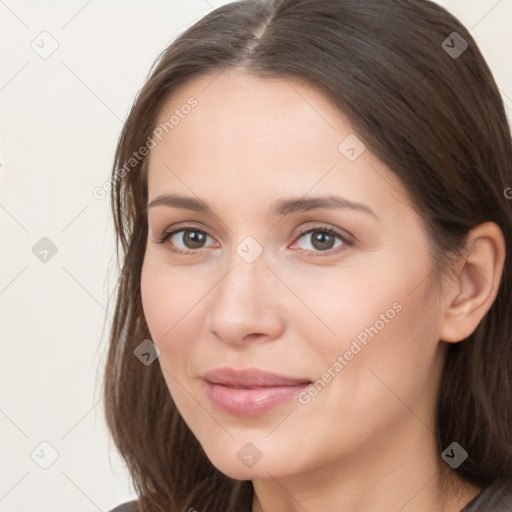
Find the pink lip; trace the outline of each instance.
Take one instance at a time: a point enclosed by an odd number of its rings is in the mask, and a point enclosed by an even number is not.
[[[294,397],[312,382],[304,379],[286,377],[275,374],[254,369],[239,371],[229,368],[220,368],[202,375],[206,383],[208,396],[213,403],[221,410],[232,415],[248,417],[259,415]]]

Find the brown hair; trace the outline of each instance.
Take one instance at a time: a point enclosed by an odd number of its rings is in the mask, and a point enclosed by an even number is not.
[[[318,88],[350,121],[367,147],[397,175],[412,198],[412,206],[423,217],[434,261],[441,272],[448,268],[449,256],[461,253],[469,231],[483,221],[495,221],[505,234],[506,262],[496,300],[471,336],[461,342],[449,344],[437,406],[437,434],[439,454],[454,440],[468,452],[469,458],[454,471],[464,480],[483,487],[497,479],[512,479],[512,342],[509,327],[512,298],[512,215],[503,191],[512,184],[512,142],[504,106],[494,78],[469,31],[440,5],[424,0],[248,0],[227,4],[209,13],[178,37],[157,59],[129,114],[118,143],[112,177],[112,207],[117,237],[118,262],[121,247],[123,257],[104,381],[106,419],[111,434],[132,475],[142,510],[153,511],[250,511],[253,497],[252,482],[232,480],[214,468],[173,402],[158,364],[144,366],[134,355],[134,349],[150,335],[141,304],[140,278],[147,237],[147,157],[140,160],[120,179],[119,170],[152,134],[161,107],[177,87],[202,74],[217,74],[227,68],[240,69],[257,76],[298,80]],[[452,32],[457,32],[469,45],[459,56],[448,50],[456,47]]]

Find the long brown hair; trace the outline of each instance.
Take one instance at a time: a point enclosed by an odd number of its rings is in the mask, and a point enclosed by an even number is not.
[[[483,487],[498,479],[512,480],[512,342],[509,323],[512,313],[512,209],[503,192],[512,185],[512,142],[503,102],[490,70],[468,30],[442,7],[427,0],[247,0],[227,4],[211,12],[179,36],[157,59],[130,112],[119,139],[112,176],[112,208],[117,238],[117,257],[122,260],[104,381],[106,424],[133,478],[142,511],[250,511],[253,497],[252,482],[232,480],[213,466],[172,401],[159,365],[143,365],[134,355],[135,348],[150,335],[141,304],[140,278],[147,236],[147,157],[125,166],[135,152],[148,143],[162,105],[177,87],[202,74],[217,74],[228,68],[237,68],[260,77],[300,80],[317,88],[348,118],[367,147],[397,175],[412,198],[412,206],[424,220],[432,255],[440,273],[447,269],[450,256],[460,254],[469,231],[483,221],[495,221],[505,234],[507,259],[496,300],[473,334],[461,342],[449,344],[437,406],[437,434],[439,454],[454,440],[470,454],[467,460],[455,470],[462,479]]]

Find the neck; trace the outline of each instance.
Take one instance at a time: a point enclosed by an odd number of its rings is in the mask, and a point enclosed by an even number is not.
[[[288,475],[274,475],[267,479],[253,480],[254,496],[252,512],[340,512],[380,512],[384,509],[405,512],[459,512],[481,489],[462,480],[440,457],[433,432],[420,423],[412,426],[412,433],[398,432],[366,444],[351,454],[331,461],[320,468],[313,468],[300,474]]]

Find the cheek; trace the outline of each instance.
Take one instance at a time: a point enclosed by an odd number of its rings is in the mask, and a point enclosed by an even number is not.
[[[403,298],[401,279],[390,279],[391,270],[374,266],[365,268],[364,272],[348,269],[333,269],[326,274],[318,275],[308,278],[287,276],[295,293],[307,307],[299,304],[288,310],[291,317],[291,326],[299,331],[300,339],[307,344],[315,343],[303,349],[313,349],[321,359],[324,365],[335,360],[337,356],[351,349],[354,339],[363,347],[368,346],[376,333],[380,339],[401,314]],[[353,351],[358,351],[356,346]]]
[[[377,378],[369,370],[382,371],[391,385],[402,388],[406,386],[405,381],[414,382],[432,368],[438,345],[437,337],[440,319],[440,311],[436,304],[437,291],[432,285],[431,266],[428,252],[395,243],[377,255],[370,255],[372,262],[358,261],[358,265],[352,269],[347,264],[343,269],[316,280],[316,284],[307,280],[297,281],[295,289],[319,319],[310,314],[300,324],[305,334],[304,340],[316,340],[314,349],[318,370],[323,366],[324,372],[337,361],[338,356],[345,356],[344,369],[339,372],[345,374],[343,386],[349,386],[361,394],[363,389],[373,388]]]
[[[153,339],[155,341],[160,338],[163,332],[171,327],[172,318],[164,314],[165,310],[170,312],[174,310],[173,305],[170,301],[174,295],[166,292],[167,287],[164,279],[162,279],[162,275],[151,262],[151,258],[146,257],[142,268],[141,279],[141,296],[144,315]]]
[[[330,369],[336,375],[325,394],[326,398],[340,404],[338,408],[354,419],[354,425],[368,424],[368,428],[377,421],[383,424],[399,417],[410,415],[409,409],[404,404],[414,405],[420,416],[426,418],[435,393],[442,362],[437,335],[441,315],[435,304],[435,293],[424,283],[411,293],[410,279],[402,283],[397,280],[386,287],[373,286],[367,289],[366,294],[356,291],[350,301],[346,295],[331,296],[335,306],[330,306],[329,315],[332,320],[332,328],[339,334],[336,343],[322,344],[324,371]],[[330,379],[325,372],[320,378]]]
[[[179,277],[180,273],[178,269],[171,269],[154,262],[150,256],[145,260],[141,275],[141,295],[144,314],[152,340],[160,350],[158,360],[163,376],[173,400],[180,411],[187,411],[191,406],[188,396],[182,388],[187,379],[194,346],[189,340],[200,339],[199,328],[199,322],[194,317],[197,312],[196,305],[205,291],[190,286],[190,280],[185,281]]]
[[[141,296],[144,313],[148,326],[152,335],[162,343],[171,338],[174,331],[178,326],[182,327],[190,323],[190,319],[194,314],[194,307],[200,301],[206,290],[207,283],[201,286],[201,281],[196,279],[187,271],[183,271],[166,263],[164,257],[149,250],[146,255],[141,274]]]
[[[179,384],[170,376],[172,376],[182,383],[198,374],[197,360],[202,358],[200,353],[203,348],[205,315],[208,302],[208,294],[219,279],[211,269],[171,266],[160,253],[149,251],[143,265],[141,275],[141,297],[144,314],[152,340],[160,350],[159,363],[172,395],[181,393]]]
[[[200,291],[190,286],[190,281],[186,282],[179,278],[179,270],[162,268],[162,264],[154,263],[150,257],[144,261],[141,276],[141,297],[144,314],[151,336],[152,341],[157,345],[161,352],[159,359],[161,366],[171,371],[169,364],[169,354],[172,348],[172,362],[178,362],[185,356],[185,349],[188,345],[180,343],[180,339],[190,339],[194,335],[192,331],[196,323],[192,321],[194,314],[194,305],[201,297]]]

